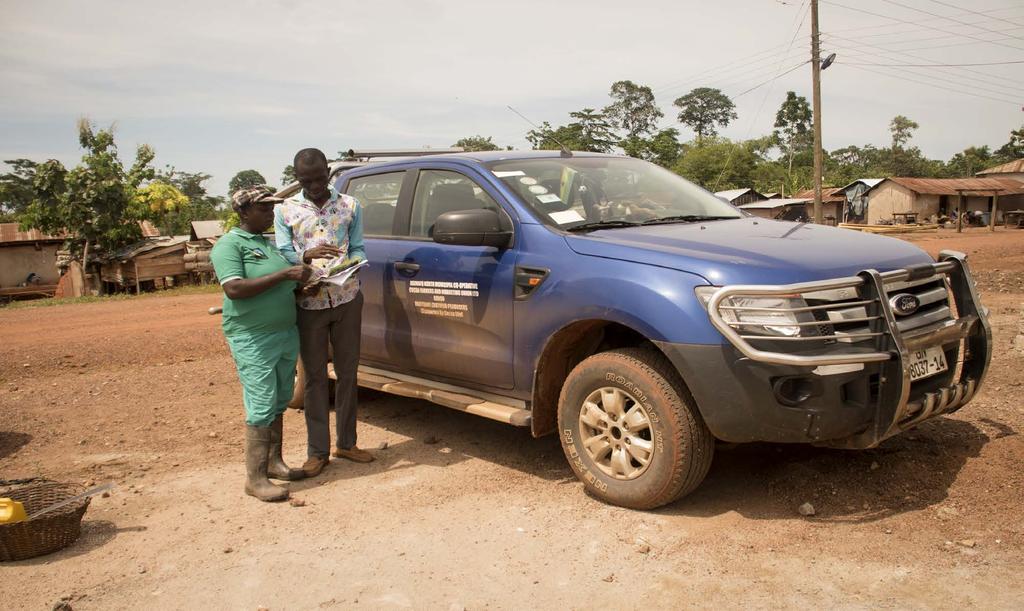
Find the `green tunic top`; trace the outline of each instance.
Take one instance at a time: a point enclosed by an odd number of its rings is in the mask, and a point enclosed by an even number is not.
[[[223,301],[222,327],[225,335],[259,333],[272,333],[286,330],[296,325],[296,311],[294,291],[297,282],[285,281],[253,297],[242,299],[229,299],[226,294]],[[259,234],[253,234],[236,227],[217,240],[211,252],[210,259],[221,285],[231,280],[261,277],[291,266],[276,247]]]

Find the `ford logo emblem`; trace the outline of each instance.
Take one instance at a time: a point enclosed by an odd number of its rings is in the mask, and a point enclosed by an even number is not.
[[[889,302],[890,306],[894,313],[900,316],[907,316],[916,312],[921,305],[919,300],[914,294],[902,293],[890,297]]]

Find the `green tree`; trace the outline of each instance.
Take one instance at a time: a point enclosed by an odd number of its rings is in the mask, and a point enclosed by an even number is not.
[[[687,146],[673,169],[678,174],[712,191],[749,187],[753,186],[757,166],[765,161],[758,152],[758,147],[752,143],[735,142],[722,138],[710,138],[698,146]]]
[[[500,150],[500,147],[492,141],[492,136],[484,137],[480,135],[465,137],[460,139],[451,146],[458,147],[468,152],[479,151],[485,151]]]
[[[21,218],[22,227],[34,228],[53,234],[67,232],[70,236],[68,245],[73,254],[87,261],[89,249],[93,246],[109,253],[142,237],[138,221],[150,218],[150,210],[136,195],[142,182],[153,178],[155,172],[151,166],[154,152],[147,144],[138,147],[134,164],[127,171],[118,157],[112,129],[95,130],[91,123],[83,119],[78,124],[80,146],[86,151],[80,165],[68,171],[59,161],[51,160],[37,166],[33,183],[34,197]]]
[[[812,147],[813,141],[811,127],[812,113],[806,98],[797,95],[792,91],[788,91],[786,98],[776,115],[773,136],[785,150],[788,161],[787,168],[792,175],[794,152],[804,151]]]
[[[682,145],[678,140],[679,131],[674,128],[667,128],[660,131],[650,138],[638,137],[628,137],[619,143],[626,155],[653,162],[663,167],[670,168],[677,162],[682,151]]]
[[[629,80],[623,80],[612,83],[609,94],[614,101],[602,110],[610,126],[625,131],[623,140],[642,139],[654,133],[658,122],[665,115],[656,105],[654,95],[650,87],[636,84]]]
[[[725,127],[738,116],[735,110],[735,106],[731,99],[718,89],[702,87],[694,89],[689,93],[676,99],[673,104],[681,109],[678,115],[678,121],[690,127],[696,133],[698,146],[702,145],[705,138],[717,136],[717,126]]]
[[[956,154],[946,163],[946,172],[949,177],[973,177],[976,173],[994,165],[993,161],[993,157],[988,146],[971,146]]]
[[[296,181],[294,166],[290,164],[283,169],[281,179],[281,185],[286,186]]]
[[[863,178],[880,178],[889,175],[889,153],[885,150],[869,144],[862,146],[852,145],[826,152],[824,159],[824,174],[826,183],[839,186],[847,185],[855,180]]]
[[[912,120],[902,115],[898,115],[890,121],[889,129],[892,135],[892,146],[893,150],[901,148],[908,143],[912,136],[913,132],[919,128],[918,124]]]
[[[171,210],[167,210],[155,221],[164,235],[187,235],[191,229],[190,225],[192,221],[209,220],[217,219],[224,204],[224,199],[209,195],[203,183],[211,178],[210,174],[185,172],[169,167],[157,174],[157,180],[173,185],[177,189],[187,198],[188,202]]]
[[[34,194],[33,183],[36,171],[37,163],[28,159],[22,159],[4,160],[13,170],[0,175],[0,222],[16,222],[18,216],[23,213],[32,201]]]
[[[267,184],[266,179],[256,170],[251,169],[238,172],[229,182],[229,196],[233,194],[240,189]]]
[[[995,152],[996,160],[999,163],[1006,163],[1017,159],[1024,158],[1024,125],[1018,129],[1010,131],[1010,138],[1008,142],[1001,147]]]
[[[586,108],[580,111],[570,113],[570,117],[577,120],[569,124],[553,129],[548,122],[544,122],[541,127],[527,133],[526,138],[536,150],[556,150],[560,148],[560,143],[570,150],[597,152],[609,152],[616,145],[617,139],[604,115],[591,108]]]

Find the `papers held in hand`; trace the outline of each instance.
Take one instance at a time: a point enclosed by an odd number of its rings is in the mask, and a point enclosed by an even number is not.
[[[355,272],[368,264],[368,261],[364,259],[359,259],[354,261],[343,261],[336,265],[329,267],[324,276],[320,277],[316,281],[340,285],[344,284]]]

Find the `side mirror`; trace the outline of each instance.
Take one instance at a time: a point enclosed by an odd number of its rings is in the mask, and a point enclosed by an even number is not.
[[[509,246],[512,236],[512,231],[502,227],[501,217],[494,209],[476,209],[456,211],[444,213],[437,217],[433,230],[433,239],[436,243],[469,246],[489,246],[501,249]]]

